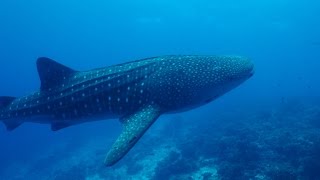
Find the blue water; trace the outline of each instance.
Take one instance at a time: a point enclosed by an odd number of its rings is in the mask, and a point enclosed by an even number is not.
[[[131,179],[320,179],[320,90],[320,20],[320,2],[315,0],[245,0],[241,1],[231,0],[154,0],[84,1],[68,0],[42,1],[38,0],[22,1],[1,0],[0,8],[0,95],[21,96],[36,91],[40,85],[35,64],[37,57],[45,56],[78,70],[85,70],[152,56],[172,54],[229,55],[241,55],[250,57],[255,63],[255,76],[236,89],[210,104],[189,112],[161,117],[130,152],[117,164],[111,168],[103,167],[103,160],[107,151],[121,130],[120,123],[116,120],[88,123],[53,132],[48,125],[31,124],[26,123],[12,132],[7,132],[4,125],[0,125],[0,179]]]

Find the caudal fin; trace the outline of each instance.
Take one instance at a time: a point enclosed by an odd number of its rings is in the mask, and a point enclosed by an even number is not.
[[[22,123],[18,122],[17,122],[5,119],[4,117],[3,119],[3,115],[7,112],[3,112],[5,111],[4,109],[16,99],[15,97],[3,96],[1,96],[0,99],[0,120],[2,120],[5,125],[7,129],[7,130],[11,131],[16,128]]]

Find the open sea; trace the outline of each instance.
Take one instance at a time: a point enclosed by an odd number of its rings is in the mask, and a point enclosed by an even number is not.
[[[90,0],[57,0],[53,1],[29,0],[0,0],[0,96],[8,96],[21,97],[39,90],[40,84],[36,63],[38,57],[48,57],[76,70],[83,71],[150,57],[169,55],[237,55],[249,57],[255,65],[255,75],[236,88],[211,103],[189,111],[161,116],[149,129],[124,158],[110,168],[104,165],[105,156],[123,128],[117,119],[84,123],[53,132],[48,124],[24,123],[13,131],[7,131],[5,125],[0,122],[0,180],[162,180],[320,180],[320,0],[154,0]]]

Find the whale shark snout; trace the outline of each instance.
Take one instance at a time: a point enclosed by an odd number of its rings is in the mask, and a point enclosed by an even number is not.
[[[249,78],[253,76],[255,72],[254,70],[254,66],[253,62],[249,59],[247,58],[243,58],[243,61],[245,62],[242,63],[244,67],[243,68],[244,73],[243,71],[243,73],[249,77]]]
[[[254,65],[252,61],[248,58],[247,57],[235,56],[230,56],[228,59],[223,62],[225,67],[227,67],[225,72],[226,76],[228,76],[229,79],[238,80],[245,80],[253,76],[254,72]]]

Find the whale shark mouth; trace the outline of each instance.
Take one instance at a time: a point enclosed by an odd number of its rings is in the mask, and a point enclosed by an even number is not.
[[[255,74],[255,70],[253,68],[249,74],[249,78],[253,76]]]

